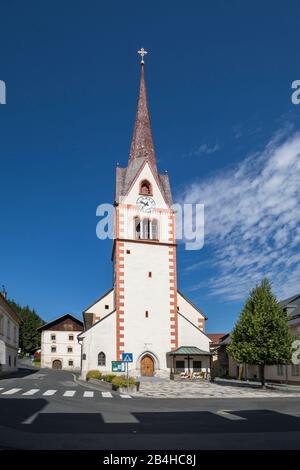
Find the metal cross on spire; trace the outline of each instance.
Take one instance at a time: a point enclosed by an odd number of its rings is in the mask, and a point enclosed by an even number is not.
[[[141,57],[141,64],[144,64],[144,54],[145,56],[148,52],[142,47],[138,52],[138,53]]]

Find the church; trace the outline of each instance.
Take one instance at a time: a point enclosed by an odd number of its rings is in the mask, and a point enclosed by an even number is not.
[[[159,174],[152,135],[145,80],[144,49],[141,49],[140,84],[136,117],[127,167],[116,167],[114,234],[112,259],[113,265],[113,286],[83,312],[84,331],[77,336],[81,346],[81,376],[84,380],[88,371],[96,369],[104,373],[110,373],[115,370],[124,371],[122,360],[122,353],[131,353],[133,361],[128,364],[129,374],[136,377],[143,376],[167,377],[175,373],[190,372],[207,373],[210,369],[211,356],[209,345],[211,341],[205,332],[206,315],[177,288],[176,240],[175,235],[175,214],[172,208],[172,195],[168,174]]]

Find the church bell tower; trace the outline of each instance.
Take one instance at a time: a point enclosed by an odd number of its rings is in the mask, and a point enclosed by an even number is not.
[[[141,368],[145,367],[145,375],[151,375],[151,368],[166,369],[166,352],[178,348],[177,280],[176,266],[175,214],[172,208],[172,198],[168,174],[159,174],[153,142],[146,88],[144,57],[146,52],[143,48],[138,52],[141,56],[140,71],[140,84],[137,111],[127,167],[123,168],[118,166],[116,170],[115,211],[115,233],[113,251],[115,304],[116,312],[116,359],[120,360],[123,352],[133,352],[136,362],[141,364]]]

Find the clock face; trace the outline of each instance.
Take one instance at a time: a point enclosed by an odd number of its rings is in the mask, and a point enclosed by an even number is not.
[[[153,198],[148,196],[141,196],[137,199],[136,203],[138,206],[140,211],[148,213],[152,211],[155,207],[155,202]]]

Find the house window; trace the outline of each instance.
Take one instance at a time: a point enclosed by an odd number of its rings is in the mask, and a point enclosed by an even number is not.
[[[104,352],[100,352],[98,355],[98,366],[105,366],[106,364],[106,358]]]
[[[69,340],[72,341],[74,340],[74,335],[69,335]]]
[[[127,249],[126,252],[126,254],[130,254],[130,250]]]
[[[3,336],[4,332],[4,327],[3,329],[4,322],[3,315],[0,315],[0,334],[2,334]]]
[[[72,347],[68,347],[67,350],[68,353],[72,353],[73,352],[73,348]]]
[[[145,313],[145,317],[148,318],[149,317],[149,313],[146,309]]]
[[[198,360],[193,360],[193,371],[196,372],[200,372],[202,369],[202,362]]]
[[[180,360],[176,360],[176,372],[179,373],[184,372],[185,370],[185,362]]]
[[[84,352],[82,355],[82,360],[86,360],[86,355]]]
[[[14,358],[14,365],[16,368],[16,355]]]
[[[9,366],[11,366],[11,355],[9,355]]]
[[[284,375],[283,366],[282,364],[278,364],[277,367],[277,374],[278,376],[282,376]]]
[[[68,363],[69,366],[73,366],[73,360],[69,360]]]
[[[299,376],[299,364],[292,364],[292,371],[291,369],[292,376]]]
[[[105,309],[109,309],[109,305],[106,304],[105,307]]]
[[[51,349],[51,353],[56,353],[56,346],[52,346]]]
[[[152,272],[148,272],[148,277],[151,278],[152,276]]]
[[[140,184],[140,194],[145,195],[152,195],[152,188],[151,183],[147,180],[143,180]]]
[[[11,330],[10,322],[11,321],[7,320],[7,338],[10,338],[10,334]]]
[[[51,335],[51,340],[54,341],[56,340],[56,335],[54,334]]]

